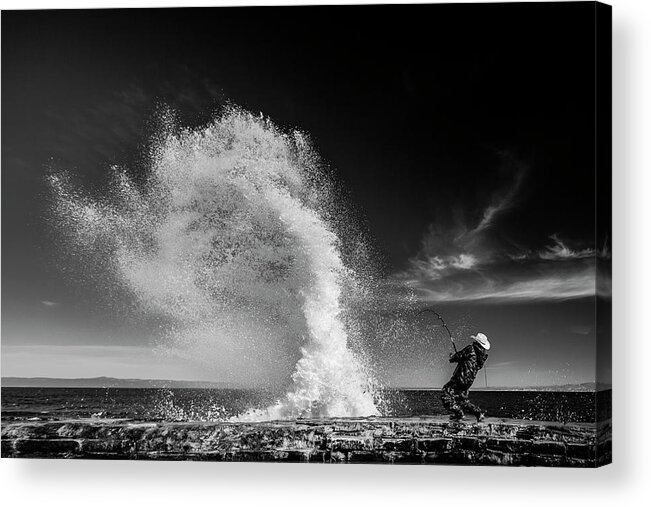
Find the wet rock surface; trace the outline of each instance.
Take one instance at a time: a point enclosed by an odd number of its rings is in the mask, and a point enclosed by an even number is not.
[[[329,463],[414,463],[537,466],[591,467],[611,463],[611,427],[609,421],[596,424],[567,424],[500,419],[488,419],[484,422],[452,422],[442,418],[376,418],[251,422],[169,423],[126,420],[77,420],[2,424],[2,457],[116,459],[306,462]]]

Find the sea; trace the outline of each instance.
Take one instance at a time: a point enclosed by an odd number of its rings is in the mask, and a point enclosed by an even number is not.
[[[96,418],[101,419],[128,419],[144,421],[227,421],[256,408],[262,408],[274,402],[274,394],[268,391],[243,389],[171,388],[83,388],[1,387],[1,418],[3,423],[26,421],[45,421]],[[489,417],[568,423],[573,422],[584,423],[610,419],[611,390],[592,392],[578,392],[479,390],[470,393],[470,400],[480,406]],[[382,416],[390,417],[410,417],[446,415],[438,389],[387,389],[377,394],[377,405]]]

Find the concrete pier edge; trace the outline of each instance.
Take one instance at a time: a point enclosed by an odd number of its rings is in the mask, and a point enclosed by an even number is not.
[[[3,423],[1,435],[2,457],[25,458],[143,459],[156,460],[255,461],[326,463],[414,463],[531,466],[594,467],[610,463],[612,453],[610,420],[596,423],[563,423],[490,418],[480,424],[472,421],[454,422],[442,417],[419,417],[407,418],[374,417],[260,422],[159,422],[90,419],[59,421],[29,421]]]

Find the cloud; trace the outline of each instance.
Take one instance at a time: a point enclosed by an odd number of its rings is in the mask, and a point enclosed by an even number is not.
[[[396,278],[406,280],[409,285],[418,285],[418,281],[433,281],[447,279],[461,273],[481,270],[487,265],[497,260],[494,249],[489,247],[490,239],[490,232],[498,218],[514,207],[524,180],[526,171],[525,166],[517,162],[507,153],[499,153],[503,163],[500,169],[501,176],[506,177],[506,181],[491,192],[489,201],[479,215],[478,222],[466,223],[462,217],[472,216],[477,217],[477,213],[458,208],[454,210],[453,224],[431,223],[423,236],[420,252],[409,260],[409,266],[406,272],[398,274]],[[445,214],[439,217],[440,221]]]
[[[553,244],[540,251],[520,251],[510,252],[490,250],[486,245],[476,242],[464,247],[439,239],[434,243],[431,238],[424,241],[428,252],[432,252],[433,246],[439,243],[446,251],[446,256],[422,252],[410,260],[408,268],[392,276],[393,288],[399,293],[398,285],[409,289],[416,300],[434,303],[460,301],[491,303],[495,302],[512,303],[534,301],[558,301],[595,296],[610,297],[610,271],[601,269],[597,277],[597,258],[599,254],[592,248],[572,249],[556,235],[552,235]],[[460,250],[455,253],[451,250],[456,247]]]
[[[601,249],[598,254],[600,258],[610,260],[611,258],[611,254],[608,235],[606,237],[604,243]]]
[[[554,245],[548,246],[541,252],[537,255],[544,260],[559,260],[561,261],[573,259],[581,259],[595,256],[596,252],[594,248],[587,248],[580,250],[572,250],[554,234],[549,237],[554,241]]]
[[[597,260],[611,258],[607,242],[599,251],[586,240],[562,238],[557,233],[549,236],[551,243],[543,247],[528,248],[508,238],[504,230],[497,226],[498,219],[516,208],[527,174],[527,167],[506,154],[501,153],[505,162],[500,173],[507,176],[507,181],[494,190],[488,203],[479,215],[462,209],[455,212],[455,217],[477,216],[475,224],[456,220],[442,224],[440,216],[436,224],[430,224],[423,237],[420,251],[410,259],[406,268],[390,277],[390,285],[396,298],[404,297],[406,291],[415,299],[425,302],[469,301],[474,302],[498,302],[557,301],[596,296],[610,297],[611,276],[607,266],[597,272]],[[526,231],[527,224],[521,224]],[[528,238],[535,244],[535,238]]]
[[[509,303],[539,301],[566,300],[596,295],[596,272],[594,264],[587,263],[570,269],[558,270],[535,267],[523,272],[506,265],[494,266],[489,270],[486,265],[482,272],[475,272],[465,276],[450,276],[434,280],[415,277],[402,279],[414,291],[418,300],[425,302],[450,302],[457,301],[480,302],[500,302]]]
[[[517,363],[516,361],[502,361],[504,362],[500,362],[492,364],[488,363],[486,366],[487,369],[495,369],[511,367],[513,365]]]
[[[478,264],[478,260],[474,255],[463,253],[458,255],[444,256],[433,256],[422,259],[413,259],[411,263],[413,272],[418,273],[424,278],[436,280],[444,277],[456,271],[472,270]]]
[[[517,199],[525,178],[526,173],[526,169],[524,165],[518,164],[513,160],[510,161],[513,168],[512,179],[507,185],[499,189],[494,193],[490,203],[484,210],[481,219],[474,229],[469,231],[468,235],[473,236],[484,231],[493,226],[496,219],[515,206]],[[504,153],[503,156],[508,156]]]
[[[574,325],[576,326],[571,326],[569,327],[569,331],[573,334],[583,335],[587,335],[591,332],[592,328],[592,326],[586,325]]]
[[[42,299],[41,304],[47,307],[52,307],[60,305],[58,304],[60,303],[48,300],[43,300]]]

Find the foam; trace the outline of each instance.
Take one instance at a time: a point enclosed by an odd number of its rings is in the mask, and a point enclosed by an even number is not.
[[[273,369],[287,357],[297,359],[286,395],[270,408],[243,413],[240,418],[250,420],[308,417],[352,417],[378,414],[373,399],[373,383],[359,356],[351,351],[342,292],[357,274],[343,262],[335,227],[329,219],[335,212],[329,179],[305,136],[297,132],[283,133],[268,120],[238,109],[229,109],[205,128],[176,130],[168,118],[150,153],[151,169],[145,184],[135,184],[124,171],[114,167],[114,182],[103,198],[89,198],[73,188],[62,174],[50,178],[56,195],[56,214],[72,243],[95,256],[98,251],[109,258],[113,274],[135,295],[144,312],[164,316],[170,323],[162,349],[191,359],[212,361],[226,372],[231,362],[241,367]],[[245,351],[235,359],[222,351]]]

